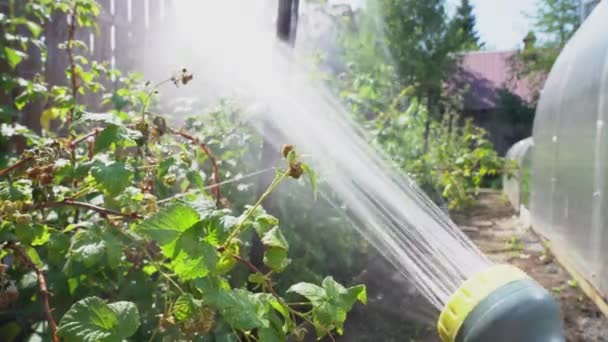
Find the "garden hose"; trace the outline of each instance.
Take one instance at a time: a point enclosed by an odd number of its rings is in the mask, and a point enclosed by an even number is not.
[[[440,315],[438,325],[439,335],[443,342],[561,342],[565,341],[560,315],[559,307],[551,294],[518,268],[508,265],[497,265],[477,274],[469,279],[451,296]]]

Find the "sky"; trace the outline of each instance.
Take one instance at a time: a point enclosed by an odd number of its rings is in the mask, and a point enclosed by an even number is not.
[[[523,39],[532,27],[530,19],[523,13],[534,13],[535,5],[538,0],[471,0],[477,20],[477,29],[485,46],[486,50],[507,50],[521,47],[523,44]],[[349,3],[352,5],[359,5],[366,0],[330,0],[330,2],[339,3]],[[461,0],[447,0],[448,8],[451,14]]]
[[[527,33],[531,28],[531,21],[524,13],[533,13],[537,0],[472,0],[477,21],[477,29],[483,42],[485,42],[487,50],[505,50],[520,47],[523,39]],[[460,0],[447,0],[452,10],[460,3]]]

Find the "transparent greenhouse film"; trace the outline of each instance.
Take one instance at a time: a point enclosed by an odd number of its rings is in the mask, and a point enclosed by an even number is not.
[[[519,167],[515,175],[505,175],[503,181],[503,190],[511,203],[515,208],[519,208],[523,204],[524,204],[522,188],[523,183],[528,175],[526,174],[528,170],[525,167],[524,160],[529,153],[533,145],[533,139],[529,137],[518,142],[511,147],[506,154],[506,158],[516,163]]]
[[[608,271],[605,252],[608,247],[608,214],[605,197],[608,190],[606,182],[608,137],[605,132],[608,109],[608,41],[602,38],[608,30],[608,3],[602,0],[563,50],[551,72],[541,95],[534,126],[534,146],[532,164],[532,183],[531,210],[533,226],[549,238],[559,253],[564,254],[587,279],[604,295],[608,294]]]
[[[414,282],[417,288],[438,311],[442,308],[451,294],[470,276],[488,267],[490,263],[477,248],[445,214],[407,176],[396,171],[387,157],[369,145],[365,135],[349,119],[349,114],[328,90],[312,79],[311,71],[302,66],[301,61],[290,49],[276,42],[272,20],[274,13],[266,3],[232,0],[219,3],[215,1],[184,1],[181,5],[175,36],[192,42],[187,53],[198,84],[204,85],[195,92],[234,95],[256,111],[250,119],[268,122],[274,127],[270,131],[267,126],[262,133],[275,144],[278,151],[283,143],[294,144],[302,154],[308,155],[313,166],[336,194],[359,231],[404,276]]]

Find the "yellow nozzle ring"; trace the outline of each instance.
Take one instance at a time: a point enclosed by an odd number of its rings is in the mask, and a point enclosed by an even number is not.
[[[515,267],[510,265],[495,265],[475,275],[466,281],[462,285],[449,299],[440,315],[438,323],[438,330],[440,338],[444,342],[455,342],[460,328],[471,311],[484,299],[495,290],[505,285],[514,281],[529,278],[527,274]]]

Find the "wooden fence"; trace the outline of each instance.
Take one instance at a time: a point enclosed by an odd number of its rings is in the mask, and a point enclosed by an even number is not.
[[[171,20],[177,0],[97,0],[102,9],[97,21],[97,31],[87,28],[77,27],[74,38],[82,41],[90,47],[88,51],[79,51],[78,55],[83,55],[91,61],[107,62],[112,66],[124,72],[140,70],[145,64],[147,47],[151,42],[152,32],[162,32]],[[17,67],[17,75],[29,79],[38,74],[43,75],[48,85],[67,85],[67,79],[65,71],[68,66],[68,58],[65,50],[58,47],[68,39],[69,18],[64,14],[54,13],[51,20],[45,25],[43,35],[48,51],[47,58],[43,66],[41,54],[33,48],[28,53],[28,58]],[[21,110],[20,123],[38,132],[41,130],[40,118],[45,106],[41,101],[30,104]],[[101,99],[97,96],[86,96],[78,99],[79,103],[83,103],[95,108]],[[10,105],[21,90],[17,88],[11,95],[0,94],[0,104]],[[0,0],[0,12],[8,13],[9,0]],[[117,80],[102,80],[107,90],[111,90]],[[0,65],[0,72],[11,72],[6,65]],[[17,0],[12,3],[17,7],[25,3]]]

